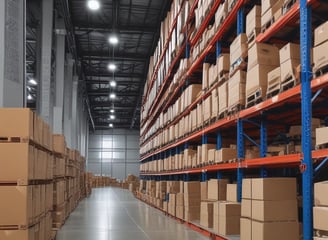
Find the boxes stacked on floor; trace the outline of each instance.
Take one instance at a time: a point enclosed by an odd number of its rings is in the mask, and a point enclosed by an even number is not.
[[[328,58],[326,54],[328,47],[328,33],[327,35],[328,29],[328,21],[327,21],[315,29],[314,36],[313,60],[314,64],[313,71],[316,76],[319,76],[327,72]]]
[[[191,221],[200,220],[200,209],[201,199],[200,186],[200,182],[196,181],[192,181],[190,182],[184,182],[184,220],[189,222]]]
[[[295,86],[300,83],[299,64],[300,66],[300,45],[292,43],[289,43],[280,49],[280,67],[281,77],[280,75],[281,83],[281,91],[284,91],[290,88]]]
[[[284,0],[262,0],[261,3],[261,31],[263,32],[268,28],[276,21],[282,16],[282,9],[284,2]]]
[[[248,65],[247,69],[246,92],[246,106],[252,106],[260,101],[265,98],[267,89],[268,81],[267,77],[269,72],[270,72],[279,66],[279,49],[275,46],[267,44],[261,43],[255,43],[248,51]]]
[[[241,225],[241,239],[249,240],[268,239],[283,239],[288,240],[299,239],[298,208],[296,186],[296,178],[257,178],[255,179],[244,179],[242,188]]]
[[[50,212],[52,208],[52,187],[51,183],[53,176],[52,166],[51,143],[49,126],[29,109],[7,108],[5,109],[0,109],[0,123],[2,127],[0,130],[0,134],[2,141],[0,144],[1,159],[0,164],[0,193],[1,197],[0,202],[0,210],[1,214],[0,221],[0,239],[11,239],[29,240],[40,239],[50,240],[51,236],[51,217]]]
[[[314,184],[314,198],[313,217],[313,225],[315,232],[315,236],[313,239],[317,240],[326,239],[328,238],[328,221],[327,223],[328,215],[328,181],[323,181],[325,182],[319,182]]]
[[[228,81],[227,86],[228,94],[227,92],[228,98],[228,104],[227,102],[228,112],[229,112],[243,108],[245,104],[245,94],[246,74],[245,70],[247,63],[244,61],[247,56],[247,50],[248,48],[247,37],[244,32],[236,37],[234,41],[230,44],[230,65],[231,63],[230,72],[230,78]]]
[[[261,29],[261,6],[255,5],[246,17],[246,33],[248,41],[248,45],[250,49],[251,48],[255,42],[257,35],[260,33]]]

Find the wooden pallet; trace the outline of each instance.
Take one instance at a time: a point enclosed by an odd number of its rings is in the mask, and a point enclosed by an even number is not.
[[[290,0],[286,2],[285,2],[282,8],[282,15],[285,15],[291,8],[296,2],[296,0]]]
[[[29,143],[30,141],[31,140],[27,137],[23,137],[17,136],[16,137],[10,136],[0,136],[0,143]]]
[[[275,21],[274,17],[272,17],[269,21],[263,24],[261,28],[261,33],[264,33]]]
[[[252,45],[253,42],[255,42],[257,36],[261,31],[261,29],[259,28],[254,28],[256,29],[252,29],[254,30],[250,32],[252,33],[248,34],[247,38],[248,36],[248,44],[251,45]]]
[[[233,9],[236,4],[238,0],[233,0],[231,4],[228,8],[228,12],[229,12]]]
[[[326,65],[325,65],[317,69],[313,69],[313,70],[315,77],[319,77],[326,74],[327,72],[328,74],[328,64]]]
[[[280,92],[283,92],[291,88],[295,87],[298,83],[298,81],[292,76],[290,76],[290,77],[285,80],[285,81],[281,83],[281,87]]]
[[[227,117],[228,115],[228,108],[224,109],[223,111],[219,112],[218,117],[218,119],[222,119]]]
[[[257,90],[253,93],[247,96],[246,99],[246,107],[250,107],[255,105],[259,103],[263,100],[262,97],[262,89],[259,89]]]
[[[225,70],[221,71],[218,75],[219,75],[218,79],[218,83],[223,83],[229,79],[229,71],[223,71]]]
[[[238,103],[238,104],[228,107],[228,116],[234,115],[239,113],[239,112],[245,108],[246,107],[242,104]]]

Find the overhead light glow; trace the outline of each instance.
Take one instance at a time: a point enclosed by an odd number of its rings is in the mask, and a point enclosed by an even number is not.
[[[112,109],[111,108],[110,113],[114,113],[115,111],[116,110]]]
[[[116,65],[112,63],[111,63],[109,64],[108,65],[108,69],[112,71],[116,70]]]
[[[33,97],[30,93],[27,97],[28,100],[33,100]]]
[[[111,35],[109,38],[109,43],[113,45],[114,45],[118,44],[119,40],[117,36],[115,35]]]
[[[113,124],[111,123],[110,122],[109,127],[113,128]]]
[[[110,95],[110,99],[115,99],[116,98],[116,94],[115,93],[111,93]]]
[[[35,79],[31,78],[29,81],[30,84],[33,85],[37,85],[37,83]]]
[[[114,120],[115,119],[115,115],[110,115],[110,119]]]
[[[98,0],[88,0],[87,5],[90,10],[95,11],[99,10],[100,6],[100,4]]]
[[[117,83],[116,85],[116,81],[111,81],[110,84],[111,87],[116,87]]]

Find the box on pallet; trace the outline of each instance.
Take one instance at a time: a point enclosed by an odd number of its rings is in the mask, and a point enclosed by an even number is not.
[[[253,68],[258,64],[264,65],[268,65],[278,67],[279,65],[279,50],[276,46],[268,44],[262,43],[255,43],[248,51],[248,71]]]
[[[227,109],[228,105],[228,83],[227,81],[223,83],[222,82],[222,86],[221,84],[218,89],[219,93],[219,114],[220,114],[224,113]]]
[[[201,163],[206,163],[204,164],[208,163],[208,151],[211,149],[216,149],[216,144],[203,144],[202,147],[201,159]]]
[[[228,83],[228,108],[230,109],[239,105],[240,106],[244,106],[245,104],[245,96],[246,76],[246,72],[238,70],[229,80]]]
[[[247,13],[246,20],[246,34],[248,38],[253,34],[254,30],[262,28],[261,27],[261,6],[257,5],[256,4],[248,14]]]
[[[216,150],[215,155],[215,162],[218,163],[227,161],[232,160],[237,158],[237,150],[232,148],[221,148],[220,150]]]
[[[200,216],[200,224],[205,227],[208,228],[212,228],[213,226],[213,202],[203,201],[202,203],[201,201]]]
[[[315,47],[327,41],[328,39],[328,21],[326,21],[326,22],[322,24],[318,27],[315,29],[314,34],[314,45]]]
[[[220,234],[223,235],[238,235],[240,232],[240,223],[241,205],[238,203],[224,202],[220,202],[219,204],[219,208],[218,229],[213,228]],[[216,227],[218,226],[213,226]]]
[[[239,58],[243,58],[244,59],[247,55],[248,46],[247,41],[247,35],[243,33],[239,35],[238,35],[231,44],[230,47],[230,63],[231,65],[235,63]]]
[[[299,238],[299,226],[298,222],[294,221],[288,222],[264,222],[252,221],[252,240],[263,240],[261,239],[272,240],[276,239],[283,240],[298,240]]]
[[[228,181],[225,179],[219,179],[221,180],[216,179],[212,179],[208,181],[208,197],[206,197],[210,200],[214,200],[218,201],[219,200],[226,200],[226,190]]]
[[[328,181],[322,181],[324,182],[319,182],[314,184],[314,202],[315,206],[324,206],[328,207]]]

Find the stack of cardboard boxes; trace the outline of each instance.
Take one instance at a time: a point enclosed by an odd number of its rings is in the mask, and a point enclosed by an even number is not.
[[[255,179],[243,179],[241,217],[241,239],[246,240],[273,239],[278,239],[295,240],[299,239],[298,208],[296,186],[296,179],[292,178],[259,178]]]
[[[248,51],[248,65],[247,70],[246,93],[246,106],[250,106],[254,105],[259,101],[265,98],[266,94],[267,86],[268,78],[267,80],[268,73],[279,66],[279,49],[275,46],[267,44],[261,43],[255,43]]]
[[[328,21],[327,21],[315,29],[314,38],[314,39],[313,59],[314,63],[313,71],[316,75],[320,76],[322,74],[326,72],[326,68],[328,64],[328,58],[326,54],[328,47]]]
[[[260,32],[261,30],[261,6],[255,5],[246,17],[246,36],[247,34],[249,48],[253,47],[252,46],[255,42],[256,38]]]
[[[279,19],[282,15],[282,7],[284,3],[284,0],[277,0],[279,1],[273,0],[262,0],[261,3],[261,26],[261,31],[264,32],[267,28],[271,26],[271,24]]]
[[[327,240],[328,234],[328,221],[327,223],[328,215],[328,181],[323,181],[325,182],[321,182],[315,183],[314,188],[314,205],[315,205],[313,209],[313,223],[315,231],[315,235],[314,240]]]
[[[200,205],[201,201],[200,186],[200,182],[196,181],[192,181],[190,182],[184,182],[184,220],[189,222],[197,220],[200,220]]]

